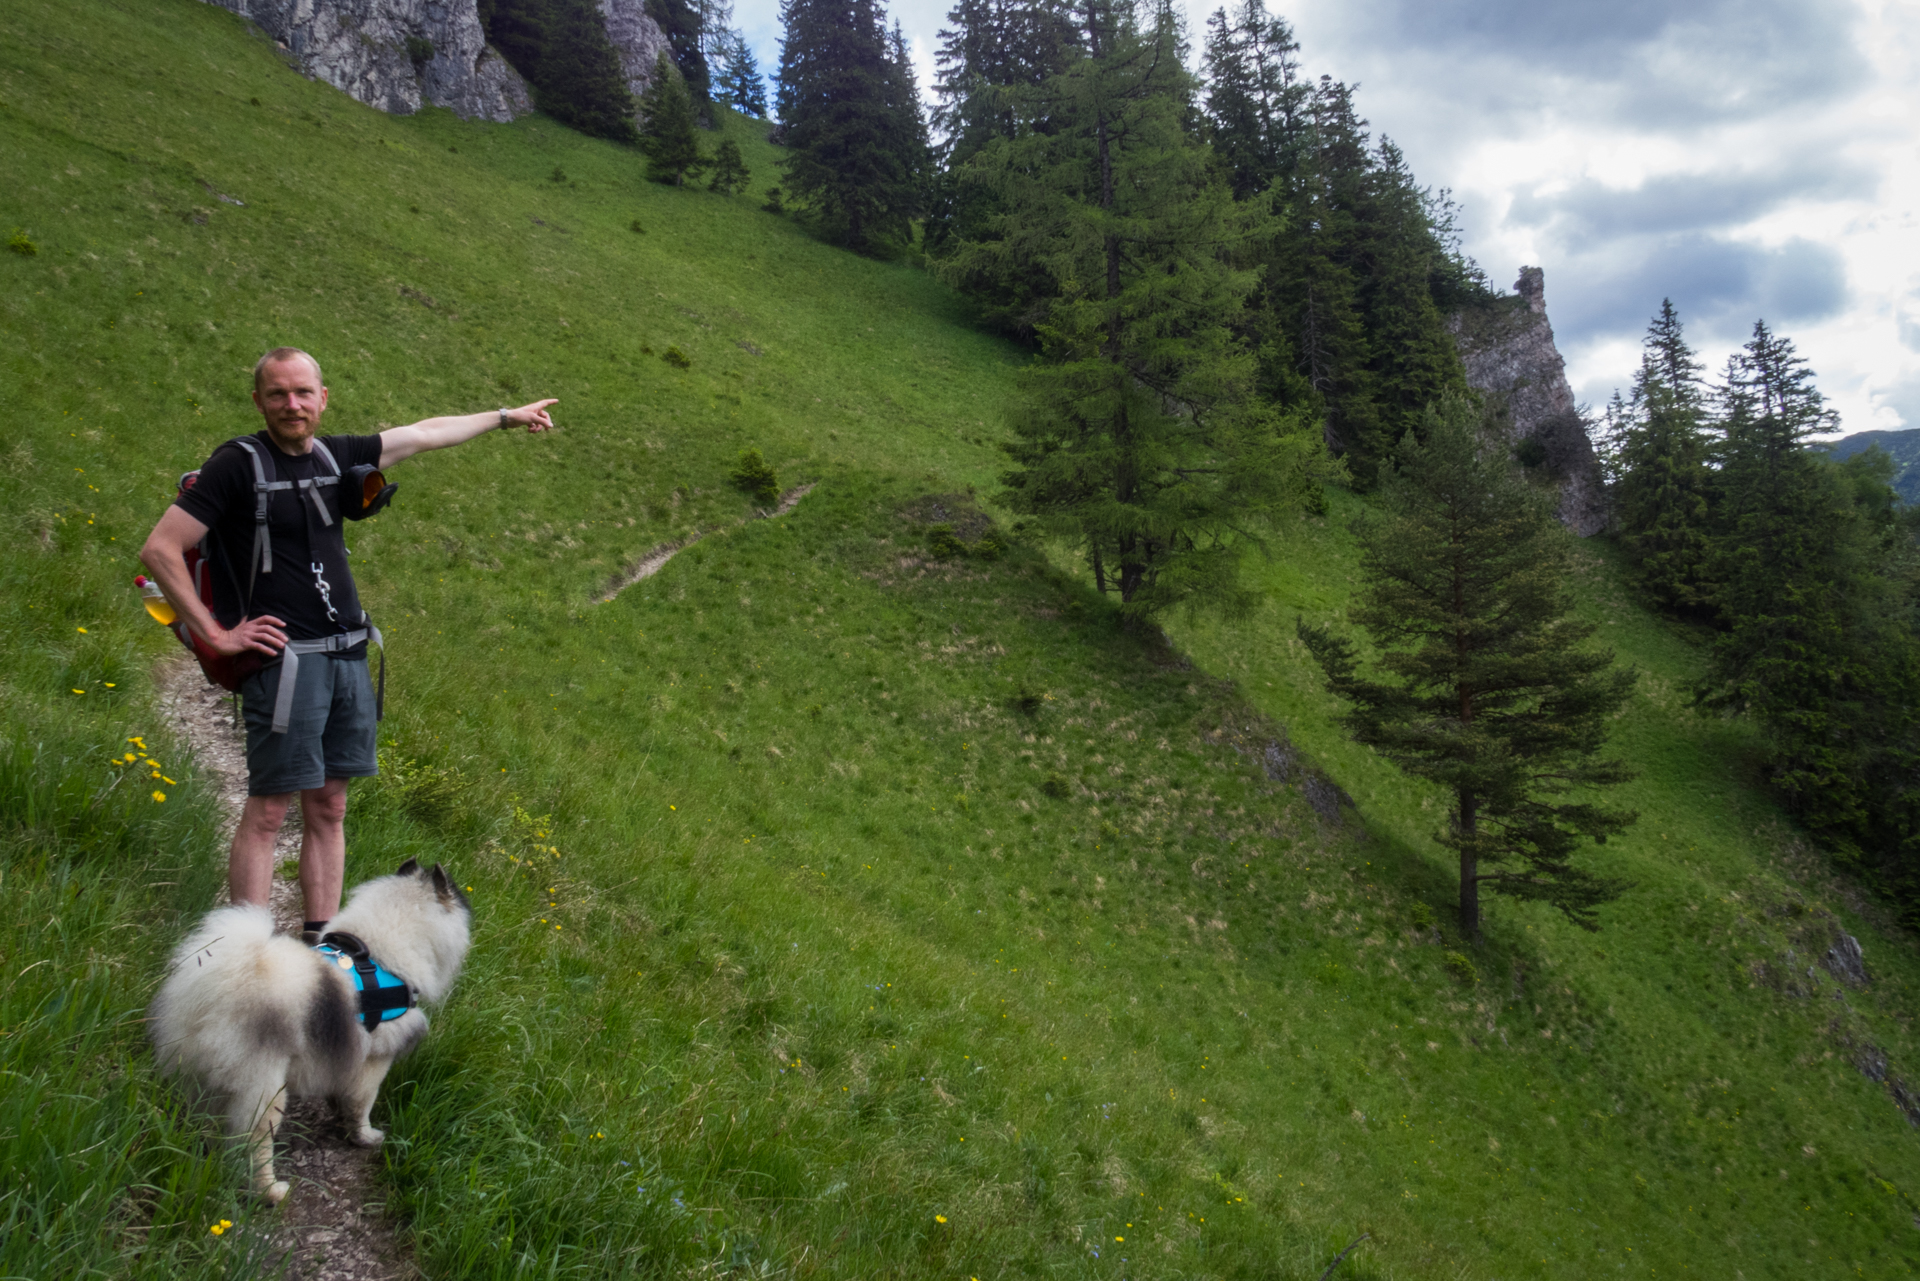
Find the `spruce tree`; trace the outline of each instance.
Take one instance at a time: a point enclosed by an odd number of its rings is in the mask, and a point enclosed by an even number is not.
[[[717,148],[713,161],[713,174],[708,189],[728,196],[745,188],[750,180],[750,171],[746,165],[737,142],[730,137],[722,141]]]
[[[721,70],[716,80],[720,100],[740,112],[764,119],[769,110],[764,81],[752,50],[739,30],[727,33],[722,52]]]
[[[649,157],[648,176],[652,181],[681,186],[688,175],[704,169],[710,162],[701,150],[697,136],[692,103],[687,89],[664,50],[658,56],[654,80],[642,102],[643,125],[639,144]]]
[[[950,280],[999,275],[1009,261],[1039,263],[1059,286],[1036,327],[1045,358],[1024,377],[1014,412],[1006,502],[1084,549],[1100,590],[1117,592],[1124,616],[1138,620],[1175,605],[1232,610],[1252,603],[1236,569],[1264,521],[1297,504],[1318,480],[1323,456],[1313,432],[1252,396],[1255,364],[1231,328],[1255,282],[1243,262],[1253,219],[1215,177],[1205,148],[1184,129],[1190,82],[1178,56],[1177,31],[1164,12],[1144,26],[1123,6],[1088,0],[1079,15],[1086,54],[1035,90],[1047,100],[1049,130],[994,140],[963,165],[960,177],[1002,210],[994,236],[960,241],[940,269]]]
[[[672,63],[679,72],[691,101],[699,108],[711,100],[711,75],[704,53],[706,33],[702,6],[695,0],[647,0],[647,11],[666,36]],[[590,3],[592,0],[571,0],[577,3]]]
[[[1630,401],[1620,407],[1615,466],[1619,475],[1614,488],[1615,523],[1622,545],[1638,569],[1646,592],[1659,606],[1673,612],[1705,619],[1712,614],[1712,589],[1707,579],[1710,548],[1711,441],[1708,436],[1700,365],[1686,341],[1681,323],[1669,298],[1649,326]]]
[[[1231,14],[1221,8],[1208,19],[1205,52],[1208,80],[1206,110],[1209,137],[1219,161],[1226,168],[1235,198],[1245,199],[1284,184],[1296,173],[1308,135],[1306,110],[1312,89],[1299,77],[1299,47],[1286,20],[1266,14],[1262,0],[1246,0]]]
[[[595,0],[482,0],[478,12],[488,40],[529,83],[537,106],[563,124],[587,134],[629,142],[637,140],[634,122],[635,105]]]
[[[782,0],[785,26],[777,99],[789,154],[783,161],[788,192],[829,239],[861,253],[886,254],[905,244],[911,233],[910,220],[921,206],[926,155],[925,128],[910,68],[888,38],[883,15],[874,0]]]
[[[1587,929],[1597,928],[1597,909],[1626,888],[1575,861],[1585,842],[1603,843],[1637,816],[1601,803],[1594,792],[1629,778],[1627,766],[1601,757],[1608,721],[1629,699],[1636,674],[1613,667],[1613,654],[1587,645],[1596,628],[1573,617],[1565,586],[1571,572],[1566,534],[1555,523],[1548,498],[1521,479],[1467,397],[1450,393],[1399,443],[1396,468],[1382,474],[1378,514],[1358,521],[1362,579],[1350,616],[1367,633],[1376,655],[1364,673],[1353,641],[1301,622],[1297,633],[1322,668],[1331,691],[1350,704],[1343,722],[1353,736],[1408,773],[1438,783],[1453,794],[1450,822],[1437,838],[1459,855],[1459,928],[1470,937],[1479,937],[1483,891],[1550,904]]]
[[[1725,632],[1717,638],[1700,695],[1706,706],[1752,713],[1769,740],[1769,775],[1787,802],[1816,828],[1849,829],[1865,819],[1860,754],[1868,745],[1859,731],[1876,696],[1870,652],[1872,610],[1862,607],[1875,593],[1871,564],[1853,502],[1832,467],[1803,447],[1808,436],[1835,421],[1792,343],[1758,321],[1752,338],[1732,361],[1723,389],[1725,443],[1711,572]]]

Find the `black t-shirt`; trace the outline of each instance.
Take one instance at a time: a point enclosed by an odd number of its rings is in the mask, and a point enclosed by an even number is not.
[[[194,486],[174,500],[184,511],[209,527],[213,535],[213,613],[222,626],[233,627],[244,617],[274,616],[284,620],[290,640],[324,639],[365,625],[348,566],[339,503],[340,485],[319,488],[334,522],[326,526],[298,488],[269,494],[268,525],[273,571],[253,574],[250,609],[244,599],[255,552],[255,471],[246,450],[230,441],[218,448],[204,465]],[[261,454],[268,481],[298,481],[332,474],[315,449],[299,456],[284,454],[263,430],[250,438]],[[346,472],[356,465],[378,465],[382,447],[379,435],[322,437],[347,484]],[[365,653],[362,645],[347,657]]]

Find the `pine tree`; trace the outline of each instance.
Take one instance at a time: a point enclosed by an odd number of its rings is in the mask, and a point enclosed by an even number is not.
[[[648,176],[652,181],[681,186],[688,175],[704,169],[710,162],[701,150],[696,131],[692,103],[687,89],[664,50],[658,56],[654,80],[642,102],[643,125],[639,144],[649,157]]]
[[[666,36],[671,58],[693,103],[702,107],[711,100],[710,72],[704,52],[706,38],[703,9],[698,0],[647,0],[647,11]]]
[[[713,162],[713,174],[708,189],[728,196],[745,188],[750,180],[750,171],[745,164],[738,143],[730,137],[719,143]]]
[[[637,140],[633,117],[636,109],[617,55],[607,36],[604,22],[593,0],[483,0],[478,10],[488,41],[527,79],[539,108],[563,124],[591,135],[629,142]]]
[[[1710,550],[1711,443],[1705,426],[1706,412],[1700,365],[1684,338],[1683,328],[1670,300],[1663,300],[1661,312],[1650,324],[1630,401],[1620,406],[1614,494],[1615,520],[1621,543],[1637,567],[1648,595],[1662,608],[1703,619],[1712,615],[1712,593],[1706,577]]]
[[[1352,735],[1410,774],[1436,782],[1453,793],[1450,824],[1437,838],[1459,855],[1459,928],[1471,938],[1480,935],[1482,891],[1551,904],[1584,928],[1597,928],[1597,908],[1626,888],[1574,861],[1586,840],[1601,843],[1633,822],[1636,815],[1600,804],[1593,791],[1628,779],[1625,765],[1600,758],[1609,718],[1629,699],[1636,674],[1613,668],[1613,655],[1584,645],[1596,628],[1573,617],[1564,584],[1571,577],[1566,534],[1555,525],[1547,498],[1520,479],[1466,397],[1449,394],[1399,444],[1396,469],[1381,477],[1380,514],[1357,523],[1363,580],[1350,616],[1366,631],[1378,656],[1363,675],[1354,642],[1301,622],[1297,632],[1325,673],[1329,688],[1351,706],[1343,721]]]
[[[1230,328],[1255,280],[1240,264],[1251,228],[1250,213],[1215,179],[1205,149],[1182,128],[1191,85],[1178,57],[1176,29],[1164,14],[1143,29],[1124,6],[1088,0],[1080,15],[1086,55],[1033,91],[1046,99],[1050,129],[994,141],[963,165],[960,178],[1004,211],[994,237],[960,241],[941,269],[951,280],[998,276],[1009,261],[1039,263],[1060,286],[1036,328],[1045,357],[1023,380],[1014,415],[1007,502],[1083,547],[1101,591],[1117,591],[1125,617],[1139,620],[1172,606],[1232,609],[1252,601],[1237,577],[1238,562],[1264,521],[1303,498],[1323,457],[1311,432],[1251,396],[1255,363]]]
[[[889,40],[875,0],[783,0],[782,14],[786,25],[777,98],[789,154],[783,161],[789,194],[810,213],[829,239],[862,253],[887,253],[903,245],[911,234],[910,218],[920,209],[926,156],[925,129],[910,67]]]

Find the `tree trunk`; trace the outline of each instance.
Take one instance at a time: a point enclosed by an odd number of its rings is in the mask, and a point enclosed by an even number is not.
[[[1480,940],[1480,911],[1477,879],[1477,855],[1474,850],[1473,837],[1477,829],[1477,799],[1472,792],[1463,789],[1458,794],[1458,832],[1461,838],[1459,920],[1463,936],[1474,941]]]

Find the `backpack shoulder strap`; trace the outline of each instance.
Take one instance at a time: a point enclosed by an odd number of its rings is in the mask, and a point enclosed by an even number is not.
[[[254,583],[258,574],[272,572],[272,558],[268,522],[269,502],[273,491],[293,488],[291,481],[268,480],[268,469],[271,465],[257,441],[249,437],[239,437],[230,442],[243,450],[251,461],[255,479],[255,536],[247,586],[243,601],[243,611],[250,612]]]

